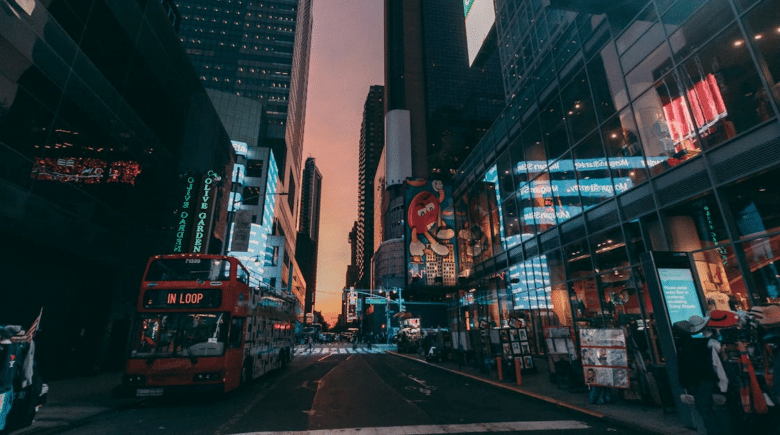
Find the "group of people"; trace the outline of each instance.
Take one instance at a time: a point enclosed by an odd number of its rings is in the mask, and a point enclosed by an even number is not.
[[[775,402],[780,398],[778,386],[774,379],[774,373],[780,373],[780,359],[773,356],[780,345],[780,306],[771,305],[738,312],[713,309],[706,317],[693,315],[687,320],[676,322],[673,326],[677,351],[678,381],[683,390],[679,401],[692,407],[695,425],[705,428],[708,435],[734,433],[734,427],[742,427],[746,424],[764,425],[778,418]]]

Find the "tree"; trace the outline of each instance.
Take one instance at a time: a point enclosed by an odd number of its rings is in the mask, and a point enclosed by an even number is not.
[[[322,332],[329,332],[331,327],[325,320],[323,315],[322,315],[321,311],[316,311],[315,309],[314,313],[315,323],[318,323],[322,325]]]

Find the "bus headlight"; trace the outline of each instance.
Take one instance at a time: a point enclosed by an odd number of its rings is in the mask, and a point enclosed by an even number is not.
[[[126,374],[124,380],[126,384],[131,385],[144,385],[145,383],[145,376],[138,374]]]
[[[199,373],[195,375],[194,374],[193,381],[198,382],[209,381],[213,381],[221,379],[221,373],[219,372],[210,372],[206,373]]]

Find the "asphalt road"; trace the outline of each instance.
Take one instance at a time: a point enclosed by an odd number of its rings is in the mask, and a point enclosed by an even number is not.
[[[633,432],[625,428],[433,367],[386,353],[309,353],[303,352],[288,367],[273,372],[218,400],[202,397],[191,397],[175,400],[144,400],[127,409],[100,415],[62,433],[77,435],[142,434],[206,434],[223,435],[246,434],[342,434],[346,435],[455,433],[470,434],[500,433],[505,434],[616,434]]]

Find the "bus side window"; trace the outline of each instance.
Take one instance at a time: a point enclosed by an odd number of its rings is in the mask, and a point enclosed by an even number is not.
[[[231,326],[230,331],[228,342],[228,347],[231,349],[240,348],[241,346],[243,334],[243,327],[245,319],[241,317],[233,317],[231,322]]]
[[[241,267],[237,267],[237,280],[240,282],[247,284],[248,282],[248,275],[246,271]]]

